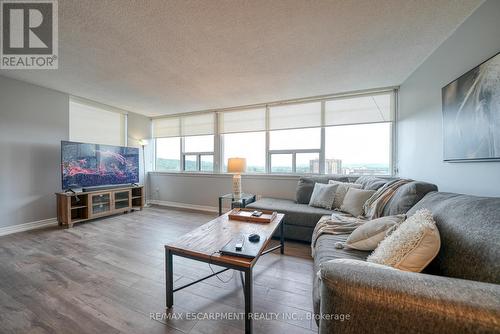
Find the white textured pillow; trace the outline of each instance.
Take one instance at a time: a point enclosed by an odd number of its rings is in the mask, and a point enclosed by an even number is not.
[[[322,184],[317,182],[314,186],[313,192],[310,199],[309,206],[323,208],[330,210],[332,209],[332,207],[338,185],[326,184]]]
[[[334,209],[340,209],[343,203],[344,199],[345,196],[349,188],[354,188],[361,189],[362,185],[361,184],[351,183],[342,182],[331,180],[329,180],[329,184],[339,185],[338,186],[335,195],[333,206]]]
[[[434,220],[430,211],[426,209],[421,209],[405,221],[393,232],[383,240],[375,250],[367,259],[368,262],[377,263],[390,266],[401,270],[415,272],[421,272],[434,258],[438,253],[440,246],[440,235]]]
[[[386,232],[396,225],[399,224],[405,220],[405,215],[395,215],[393,216],[387,216],[368,221],[354,230],[349,236],[345,244],[350,248],[366,251],[371,251],[377,248],[378,244],[386,237]]]

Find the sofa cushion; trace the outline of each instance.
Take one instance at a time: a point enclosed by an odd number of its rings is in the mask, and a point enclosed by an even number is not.
[[[354,188],[361,189],[362,185],[361,184],[346,182],[341,182],[333,180],[329,180],[329,184],[338,185],[335,195],[334,201],[333,204],[333,209],[338,209],[340,210],[347,192],[351,187]]]
[[[310,201],[308,205],[314,207],[327,209],[331,210],[333,205],[335,195],[338,185],[315,183],[313,191]]]
[[[347,239],[346,245],[350,248],[367,251],[371,251],[377,248],[378,244],[385,238],[388,231],[405,220],[406,216],[404,215],[396,215],[394,216],[390,216],[382,217],[368,221],[354,230]]]
[[[321,175],[323,176],[300,177],[296,189],[296,199],[297,203],[302,204],[309,204],[311,196],[316,182],[321,183],[327,184],[329,180],[334,180],[343,182],[347,182],[349,181],[348,177],[335,175]]]
[[[458,278],[500,284],[500,198],[481,197],[451,193],[433,192],[426,195],[422,200],[409,210],[408,216],[425,207],[431,211],[440,233],[441,241],[441,247],[437,256],[425,271],[431,273]]]
[[[319,285],[320,282],[317,274],[320,269],[320,264],[333,259],[346,259],[365,260],[370,253],[368,252],[351,249],[339,249],[335,248],[335,244],[339,242],[343,243],[347,240],[348,234],[337,235],[323,234],[316,240],[315,251],[313,276],[313,302],[315,314],[319,314],[320,299],[319,290],[320,286]]]
[[[325,215],[331,215],[334,211],[321,208],[312,207],[306,204],[300,204],[296,203],[292,200],[269,198],[263,198],[246,206],[250,208],[276,211],[285,214],[284,223],[288,225],[296,225],[314,228],[321,217]]]
[[[363,216],[364,212],[364,205],[369,198],[377,191],[371,190],[358,189],[350,187],[345,196],[342,204],[340,210],[347,213],[355,217]]]
[[[414,214],[405,221],[391,234],[382,241],[371,255],[367,259],[366,261],[389,266],[405,271],[420,272],[434,259],[438,252],[440,247],[440,236],[431,212],[426,209],[421,209]]]
[[[406,214],[410,208],[411,208],[425,196],[429,192],[438,190],[436,185],[424,182],[417,181],[413,181],[403,185],[397,189],[392,197],[385,206],[383,212],[383,216],[388,216],[402,214]]]

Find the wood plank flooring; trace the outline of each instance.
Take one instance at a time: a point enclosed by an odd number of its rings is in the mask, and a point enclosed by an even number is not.
[[[215,277],[175,293],[173,310],[165,315],[164,244],[173,241],[178,237],[212,219],[214,215],[151,207],[142,211],[75,225],[72,229],[47,228],[0,237],[0,333],[153,333],[244,333],[244,320],[237,316],[244,311],[244,300],[239,273],[231,271],[220,274],[224,280],[232,279],[225,284]],[[316,323],[311,319],[312,305],[311,291],[312,263],[308,244],[286,242],[285,255],[280,255],[278,251],[260,258],[254,270],[254,311],[263,318],[254,322],[254,333],[317,333]],[[212,273],[207,264],[174,256],[174,288]]]

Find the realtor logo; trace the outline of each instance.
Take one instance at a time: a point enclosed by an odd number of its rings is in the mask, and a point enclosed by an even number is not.
[[[0,0],[0,25],[1,29],[0,56],[0,69],[58,69],[58,11],[57,0],[34,0],[28,1]]]

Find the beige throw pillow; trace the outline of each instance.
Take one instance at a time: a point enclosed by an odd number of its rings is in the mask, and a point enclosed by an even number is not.
[[[401,270],[415,272],[421,272],[434,258],[438,254],[440,246],[440,235],[434,220],[430,211],[426,209],[421,209],[405,221],[391,234],[383,240],[375,250],[367,259],[368,262],[377,263],[390,266]]]
[[[338,185],[335,195],[333,206],[333,209],[340,209],[344,200],[344,198],[349,188],[357,188],[361,190],[362,186],[361,184],[351,183],[342,182],[331,180],[329,180],[329,184],[333,184]]]
[[[345,196],[342,204],[340,208],[341,211],[348,213],[355,217],[363,216],[364,212],[364,207],[365,202],[377,191],[371,190],[366,190],[354,188],[350,187]]]
[[[346,246],[350,248],[366,251],[371,251],[377,248],[378,244],[385,238],[388,231],[394,226],[401,223],[405,220],[405,215],[397,215],[393,216],[387,216],[368,221],[354,230],[349,236],[346,242]]]

